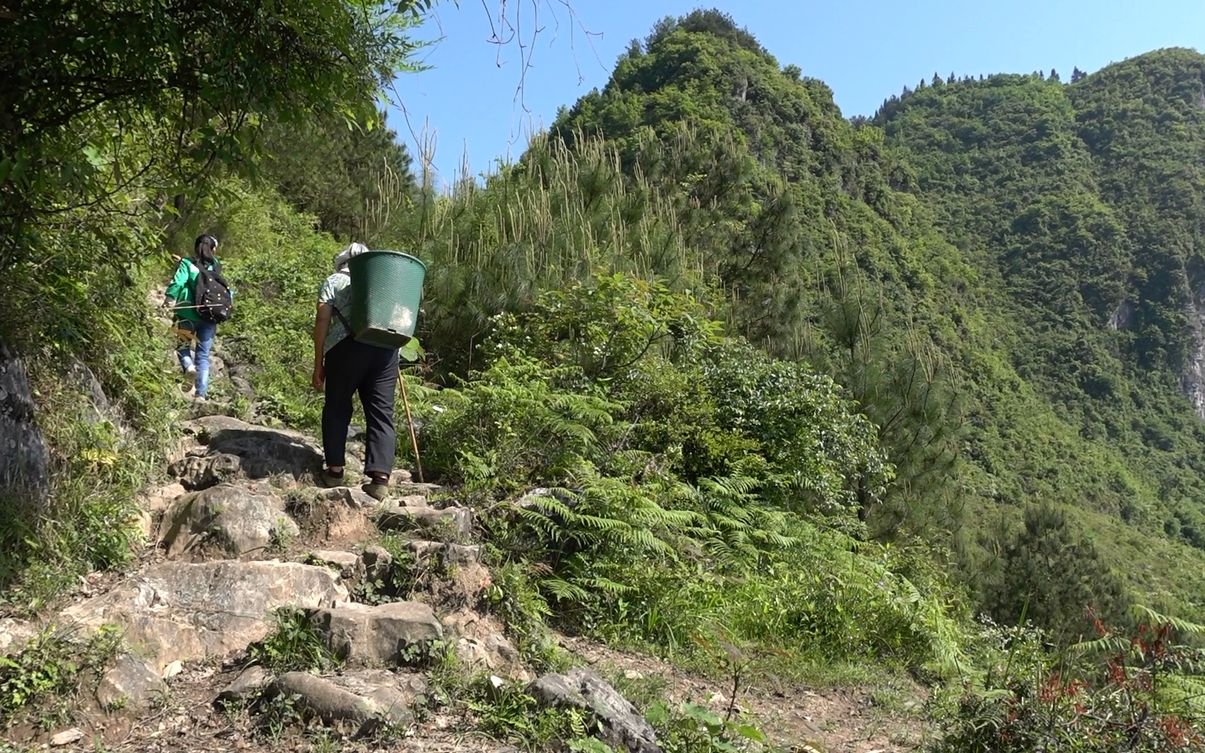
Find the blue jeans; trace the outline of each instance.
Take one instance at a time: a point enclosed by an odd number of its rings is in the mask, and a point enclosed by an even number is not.
[[[216,334],[217,322],[181,320],[176,324],[180,329],[192,331],[194,335],[193,340],[185,340],[177,350],[177,354],[182,371],[187,371],[190,366],[196,366],[195,388],[197,397],[205,397],[209,381],[210,352]]]

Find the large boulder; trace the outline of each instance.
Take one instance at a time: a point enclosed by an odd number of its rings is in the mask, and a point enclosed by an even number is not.
[[[398,674],[382,670],[360,669],[345,672],[337,676],[324,677],[302,672],[288,672],[281,675],[267,687],[265,698],[283,697],[291,698],[299,710],[329,725],[352,723],[363,733],[382,723],[405,724],[413,720],[412,706],[417,695],[426,691],[426,683],[418,675]]]
[[[175,660],[186,661],[227,657],[266,637],[274,627],[273,610],[286,606],[312,609],[347,602],[349,593],[338,581],[338,574],[322,567],[274,561],[221,561],[195,564],[164,561],[105,594],[71,606],[62,613],[64,621],[92,627],[113,623],[123,628],[126,642],[161,670]]]
[[[234,481],[240,477],[242,470],[240,458],[236,455],[225,453],[208,453],[205,449],[191,450],[182,458],[169,465],[169,473],[180,480],[180,484],[187,490],[202,490],[222,483]]]
[[[419,602],[394,602],[374,606],[352,603],[314,610],[312,614],[313,624],[324,637],[328,646],[336,656],[351,662],[395,666],[402,665],[419,656],[431,642],[442,639],[443,628],[430,606]]]
[[[549,673],[539,678],[529,685],[528,690],[538,701],[550,706],[569,706],[589,711],[600,725],[599,738],[611,745],[636,753],[660,753],[661,749],[656,740],[655,731],[637,709],[594,671],[583,667],[575,667],[564,673]]]
[[[243,472],[250,478],[267,478],[273,476],[290,476],[294,479],[312,478],[321,470],[323,463],[323,453],[320,445],[309,437],[297,432],[242,423],[226,417],[219,417],[225,419],[219,426],[215,421],[208,434],[208,445],[210,452],[231,454],[239,456]]]
[[[295,482],[315,478],[322,468],[323,452],[317,441],[299,432],[250,424],[227,415],[211,415],[195,419],[189,426],[208,447],[202,451],[195,451],[183,460],[173,465],[173,470],[188,488],[197,489],[232,478],[229,458],[233,458],[237,467],[232,474],[252,479],[287,478]],[[349,473],[355,476],[360,468],[355,462],[349,462]]]
[[[113,664],[102,674],[95,691],[95,696],[101,708],[107,711],[114,711],[120,709],[139,710],[147,708],[157,701],[167,689],[158,671],[145,659],[128,653],[119,656]]]
[[[187,555],[202,556],[216,552],[232,557],[253,553],[261,553],[295,538],[300,533],[297,524],[285,514],[285,501],[264,485],[245,487],[224,484],[181,496],[174,501],[163,517],[159,527],[158,541],[171,559]]]

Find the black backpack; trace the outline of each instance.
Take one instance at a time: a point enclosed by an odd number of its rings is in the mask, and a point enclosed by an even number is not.
[[[213,269],[209,270],[197,263],[198,273],[195,283],[194,300],[198,316],[203,320],[215,322],[223,322],[229,319],[233,310],[232,296],[229,285],[221,273],[220,264],[215,261]]]

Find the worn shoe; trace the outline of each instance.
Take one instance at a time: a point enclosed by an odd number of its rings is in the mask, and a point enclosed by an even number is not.
[[[371,481],[362,485],[361,490],[379,502],[384,501],[388,493],[388,487],[387,483],[375,481]]]
[[[318,483],[325,488],[332,488],[346,486],[345,471],[338,474],[332,474],[328,469],[324,468],[318,477]]]

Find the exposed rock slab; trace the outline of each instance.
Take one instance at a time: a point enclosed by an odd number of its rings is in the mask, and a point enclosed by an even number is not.
[[[415,697],[426,689],[426,685],[419,677],[412,675],[396,675],[388,671],[358,670],[331,677],[324,677],[302,672],[286,672],[271,683],[265,694],[268,698],[283,696],[294,698],[300,710],[313,716],[330,726],[349,722],[359,725],[360,729],[382,723],[408,723],[413,720],[412,708]]]
[[[378,526],[383,530],[420,531],[424,534],[438,540],[466,540],[472,531],[472,512],[466,508],[457,508],[437,509],[425,507],[381,507],[375,519]]]
[[[110,711],[121,709],[143,709],[149,707],[167,688],[159,673],[147,660],[132,654],[127,653],[119,656],[110,668],[104,672],[96,688],[95,696],[102,709]]]
[[[348,591],[338,583],[337,574],[323,567],[274,561],[219,561],[195,564],[170,562],[157,564],[108,593],[73,606],[63,612],[64,621],[95,627],[108,623],[123,627],[127,643],[149,658],[159,670],[175,660],[184,661],[226,657],[265,637],[273,627],[272,610],[285,606],[316,608],[347,602]]]
[[[232,419],[227,419],[221,428],[210,429],[208,435],[209,452],[234,454],[239,457],[242,471],[250,478],[256,479],[284,475],[290,476],[294,479],[311,478],[322,469],[323,454],[319,444],[305,435],[292,431],[262,427],[249,424],[235,425]]]
[[[637,709],[594,671],[583,667],[576,667],[564,673],[548,673],[530,684],[527,690],[538,700],[550,706],[570,706],[590,711],[600,725],[599,737],[610,745],[623,748],[634,753],[661,753],[654,730]]]
[[[285,502],[267,486],[246,487],[223,484],[181,496],[174,501],[163,517],[159,529],[158,539],[170,558],[216,552],[232,557],[263,551],[297,536],[300,532],[297,524],[285,514]]]
[[[7,656],[17,653],[23,645],[37,634],[37,629],[32,623],[12,618],[0,618],[0,656]]]
[[[200,490],[239,478],[241,471],[241,461],[236,455],[224,453],[208,453],[203,450],[194,450],[169,466],[169,473],[179,479],[182,486],[189,490]]]
[[[502,626],[496,619],[467,610],[444,616],[441,620],[450,640],[454,640],[457,655],[471,670],[486,671],[524,682],[530,681],[532,677],[524,667],[519,652],[504,634]]]
[[[307,435],[294,431],[250,424],[230,416],[214,415],[195,419],[191,424],[198,437],[208,445],[206,450],[196,453],[173,465],[173,470],[190,489],[199,489],[214,482],[210,479],[230,480],[230,457],[237,465],[236,475],[252,479],[290,478],[294,481],[314,478],[322,468],[323,454],[319,443]],[[359,469],[358,463],[349,463],[349,472],[355,475]]]
[[[374,606],[352,603],[314,610],[312,614],[312,622],[325,638],[328,646],[334,654],[348,661],[395,666],[405,664],[408,650],[443,638],[443,628],[430,606],[419,602],[393,602]]]

